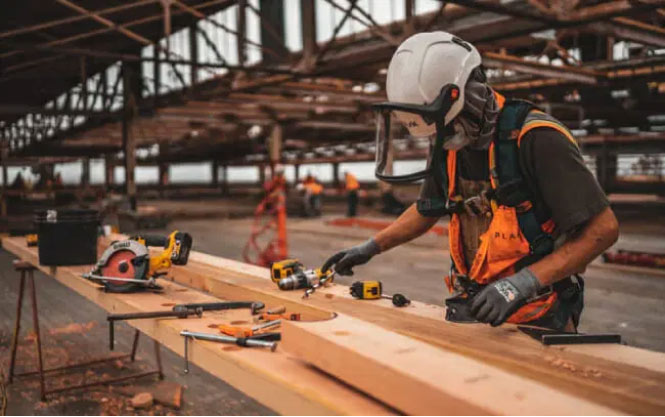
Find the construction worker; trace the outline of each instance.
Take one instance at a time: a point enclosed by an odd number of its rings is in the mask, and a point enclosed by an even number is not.
[[[358,194],[360,186],[358,180],[352,173],[347,171],[345,174],[345,187],[347,195],[347,201],[348,205],[347,210],[347,217],[355,217],[357,212],[358,198],[359,198]]]
[[[319,183],[317,179],[312,174],[308,174],[302,184],[302,188],[304,192],[303,200],[304,206],[304,213],[306,217],[313,217],[321,215],[321,197],[323,190],[323,185]]]
[[[424,180],[419,199],[392,224],[364,243],[333,255],[323,266],[324,271],[332,266],[341,275],[353,275],[353,267],[366,263],[373,257],[423,234],[443,215],[450,215],[449,242],[452,268],[446,279],[447,287],[455,296],[446,300],[451,321],[475,320],[496,326],[505,322],[535,325],[561,331],[576,331],[583,307],[583,281],[579,275],[589,263],[618,239],[618,224],[604,193],[584,162],[575,140],[565,126],[527,101],[507,100],[488,85],[479,54],[474,46],[446,32],[417,33],[403,42],[393,56],[388,69],[386,89],[389,102],[374,106],[378,119],[376,176],[381,180],[396,184]],[[427,167],[420,171],[393,175],[388,168],[391,140],[429,140],[431,144]],[[408,129],[405,137],[395,137],[394,128]]]

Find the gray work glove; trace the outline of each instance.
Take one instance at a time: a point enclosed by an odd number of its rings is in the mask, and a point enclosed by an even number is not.
[[[374,239],[370,239],[364,243],[339,252],[328,259],[324,264],[321,269],[324,273],[334,265],[336,273],[349,276],[353,274],[352,268],[366,263],[374,256],[380,253],[380,248]]]
[[[528,268],[523,268],[517,273],[511,276],[496,281],[488,285],[477,295],[473,299],[471,306],[471,311],[478,321],[484,323],[488,323],[493,326],[497,326],[503,323],[515,312],[538,294],[541,285],[539,281]]]

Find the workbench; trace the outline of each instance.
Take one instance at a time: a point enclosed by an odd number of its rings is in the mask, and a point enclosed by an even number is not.
[[[27,247],[25,238],[3,238],[4,248],[110,312],[123,313],[169,309],[173,304],[226,300],[262,301],[269,307],[284,305],[289,312],[301,313],[302,321],[282,323],[283,340],[276,352],[194,340],[188,345],[192,362],[281,414],[353,414],[357,415],[412,414],[665,414],[665,354],[621,345],[592,345],[544,346],[508,325],[495,328],[480,324],[464,325],[444,322],[444,308],[415,302],[408,307],[396,308],[387,300],[354,300],[348,293],[348,287],[336,284],[319,290],[304,301],[301,291],[282,292],[270,281],[267,269],[192,251],[188,266],[171,268],[168,279],[162,279],[163,293],[110,294],[99,290],[97,285],[80,277],[89,267],[44,267],[38,265],[37,249]],[[205,312],[203,318],[136,320],[127,323],[182,356],[185,345],[180,330],[214,332],[208,326],[222,322],[251,323],[250,313],[244,310]]]

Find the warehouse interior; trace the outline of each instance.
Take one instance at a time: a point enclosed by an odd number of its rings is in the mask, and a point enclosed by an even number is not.
[[[250,415],[303,414],[326,411],[338,414],[428,413],[434,411],[391,401],[313,359],[324,385],[335,384],[329,401],[277,380],[268,368],[260,372],[240,361],[254,359],[230,350],[222,352],[221,377],[192,356],[192,370],[184,375],[181,356],[156,326],[139,330],[166,346],[159,361],[169,387],[183,396],[177,407],[157,397],[168,389],[146,380],[59,392],[44,401],[37,378],[21,378],[7,384],[13,331],[34,326],[26,300],[22,319],[16,320],[16,299],[23,297],[23,273],[11,261],[31,259],[21,244],[36,231],[35,214],[39,210],[92,209],[99,213],[105,229],[124,234],[188,232],[193,239],[192,251],[222,259],[214,265],[231,268],[224,262],[238,261],[264,267],[283,258],[294,258],[315,269],[338,250],[361,243],[388,225],[416,200],[421,184],[390,186],[374,176],[376,120],[371,105],[386,101],[386,70],[396,48],[414,33],[445,30],[478,48],[491,87],[506,97],[529,100],[564,124],[573,133],[587,166],[605,192],[621,229],[617,243],[585,269],[585,311],[579,331],[592,334],[621,334],[623,344],[642,352],[633,356],[613,351],[569,350],[595,358],[583,372],[548,350],[542,356],[558,376],[546,383],[550,371],[514,370],[518,365],[487,357],[468,346],[454,348],[455,329],[445,351],[482,361],[504,372],[597,404],[601,396],[618,395],[602,409],[581,409],[601,415],[611,409],[632,414],[665,412],[663,354],[665,348],[665,0],[113,0],[9,1],[0,16],[0,231],[3,237],[0,265],[3,318],[0,333],[3,411],[10,415]],[[105,345],[108,302],[61,281],[55,268],[35,266],[44,359],[47,368],[108,353]],[[427,233],[357,270],[355,276],[337,276],[327,300],[323,284],[312,297],[320,306],[352,315],[353,309],[325,304],[357,279],[379,279],[387,292],[407,295],[416,305],[442,309],[447,295],[444,278],[450,268],[447,216]],[[145,371],[152,366],[152,346],[144,341],[138,349],[139,361],[116,360],[97,369],[47,377],[55,387],[122,373],[133,366]],[[428,145],[407,140],[393,144],[394,168],[425,163]],[[383,304],[368,322],[423,344],[430,339],[406,327],[394,330]],[[312,214],[303,199],[303,181],[311,178],[321,185],[320,207]],[[359,181],[357,216],[348,217],[345,173],[352,173]],[[27,370],[35,360],[34,333],[22,333],[17,352]],[[134,321],[117,325],[118,348],[130,349]],[[472,413],[515,413],[514,409],[487,408],[478,402]],[[155,398],[147,408],[132,401],[145,390]],[[593,379],[581,394],[574,392],[576,378]],[[232,299],[205,284],[206,296]],[[350,387],[347,409],[338,384]],[[622,383],[644,388],[646,395],[624,389]],[[279,198],[273,192],[277,177],[284,178]],[[196,266],[199,276],[212,266]],[[256,364],[267,363],[260,352]]]

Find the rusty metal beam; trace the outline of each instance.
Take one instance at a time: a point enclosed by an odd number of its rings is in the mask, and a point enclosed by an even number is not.
[[[301,28],[303,45],[302,58],[303,66],[308,69],[313,63],[317,48],[316,35],[316,21],[315,2],[310,0],[300,0],[301,12]]]
[[[645,45],[654,46],[660,48],[665,48],[665,29],[639,21],[622,17],[617,17],[608,22],[598,22],[588,25],[588,28],[596,32],[602,33],[614,36],[618,38],[635,42]]]
[[[48,46],[54,46],[63,45],[82,40],[114,31],[114,27],[106,27],[87,32],[80,33],[64,38],[58,39],[35,46],[41,47]],[[120,24],[118,27],[126,29],[132,27],[160,20],[162,19],[162,14],[150,16]],[[204,9],[221,3],[229,2],[229,0],[211,0],[192,7],[198,10]],[[7,58],[15,55],[21,53],[20,51],[11,51],[0,54],[0,58]],[[177,11],[171,14],[184,14],[184,12]],[[84,19],[88,19],[89,16],[81,15]],[[53,60],[58,58],[52,57],[48,57],[49,60]],[[8,71],[8,67],[4,69]]]
[[[89,18],[83,15],[77,15],[71,17],[55,20],[34,25],[18,28],[0,33],[0,39],[2,39],[33,32],[73,23]],[[100,10],[94,11],[94,13],[100,16],[111,14],[158,2],[160,0],[140,0]]]
[[[533,61],[528,61],[516,56],[507,55],[490,52],[485,52],[483,55],[483,64],[490,68],[495,68],[512,70],[517,72],[535,75],[542,77],[553,77],[585,84],[597,84],[598,78],[602,76],[602,73],[580,67],[576,67],[567,65],[558,66],[543,64]]]
[[[106,118],[113,117],[117,114],[111,112],[99,111],[93,111],[69,109],[58,109],[32,106],[20,105],[0,104],[0,115],[12,115],[35,114],[46,116],[81,116],[93,118]]]

